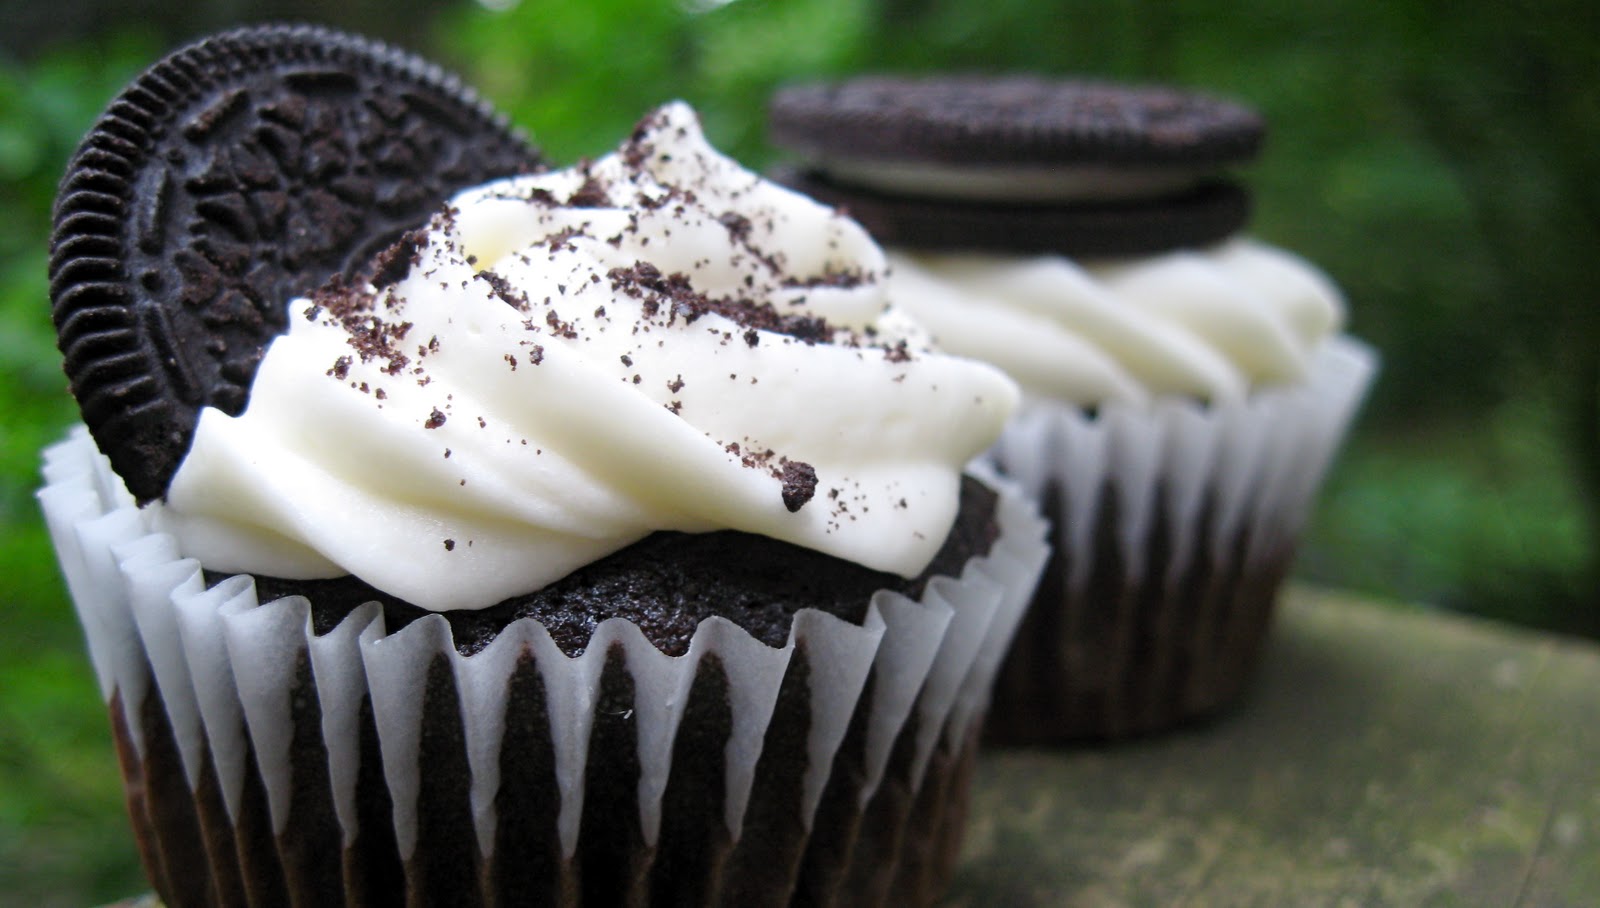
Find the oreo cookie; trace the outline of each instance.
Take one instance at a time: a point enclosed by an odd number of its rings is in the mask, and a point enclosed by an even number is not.
[[[379,42],[310,25],[267,25],[222,33],[179,50],[151,67],[110,104],[73,156],[60,185],[55,207],[49,275],[52,312],[71,387],[95,441],[141,503],[160,497],[188,449],[200,410],[210,405],[232,415],[243,411],[258,363],[271,339],[287,329],[287,303],[337,277],[356,280],[379,252],[418,226],[454,192],[495,178],[543,167],[539,154],[469,89],[431,63]]]
[[[1249,192],[1224,176],[1225,169],[1248,162],[1259,152],[1266,131],[1259,115],[1239,104],[1175,88],[1025,77],[948,76],[928,78],[863,77],[840,83],[794,86],[778,91],[770,105],[770,134],[774,144],[802,156],[802,164],[777,176],[802,191],[845,208],[886,243],[926,249],[966,249],[1095,257],[1135,255],[1217,242],[1244,227],[1250,212]]]

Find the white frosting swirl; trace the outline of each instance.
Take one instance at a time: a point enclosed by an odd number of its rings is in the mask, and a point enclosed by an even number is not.
[[[1212,248],[1093,263],[1076,262],[1059,256],[1015,257],[984,254],[890,254],[890,297],[931,331],[943,349],[998,364],[1030,392],[1086,406],[1118,401],[1137,403],[1168,393],[1216,401],[1237,400],[1257,386],[1303,380],[1319,343],[1341,329],[1345,310],[1341,294],[1323,274],[1293,254],[1247,239],[1234,239]]]
[[[954,521],[962,464],[991,444],[1017,401],[1017,388],[997,370],[979,363],[920,352],[915,333],[885,308],[882,253],[855,223],[743,169],[706,145],[693,112],[679,103],[648,117],[620,151],[586,167],[502,181],[462,194],[433,222],[406,275],[390,286],[294,302],[291,330],[272,344],[255,379],[248,409],[236,419],[207,409],[158,519],[207,568],[301,578],[352,575],[415,604],[433,610],[478,608],[536,589],[657,529],[752,531],[908,577],[925,568]]]

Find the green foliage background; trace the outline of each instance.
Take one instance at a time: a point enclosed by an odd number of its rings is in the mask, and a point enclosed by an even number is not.
[[[754,166],[772,158],[763,141],[762,106],[771,88],[785,80],[877,70],[1033,70],[1184,83],[1239,97],[1263,109],[1275,129],[1263,160],[1249,172],[1259,200],[1254,233],[1321,263],[1349,293],[1353,330],[1383,351],[1384,372],[1355,437],[1332,477],[1302,557],[1301,576],[1395,600],[1440,605],[1555,629],[1600,634],[1596,552],[1600,481],[1600,332],[1595,311],[1600,280],[1600,16],[1589,3],[1278,2],[1010,0],[683,0],[525,0],[504,11],[462,1],[388,16],[365,3],[322,15],[330,23],[391,38],[448,63],[500,105],[561,163],[606,151],[650,106],[680,96],[700,107],[713,140]],[[0,904],[87,906],[142,888],[124,820],[103,710],[32,499],[39,451],[74,418],[48,321],[45,247],[54,185],[76,140],[123,83],[183,38],[239,19],[241,4],[201,4],[157,34],[101,10],[97,28],[0,56],[0,603]]]

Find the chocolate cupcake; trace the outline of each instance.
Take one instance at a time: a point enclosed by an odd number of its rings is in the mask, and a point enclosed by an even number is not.
[[[47,451],[43,505],[118,732],[135,829],[153,884],[168,904],[871,904],[932,902],[952,866],[977,730],[999,662],[1047,554],[1035,509],[1000,479],[961,475],[1009,416],[1017,391],[996,369],[930,352],[915,325],[884,306],[883,255],[855,223],[742,170],[705,144],[692,111],[674,104],[646,118],[616,154],[564,171],[513,177],[460,193],[359,267],[327,271],[284,306],[251,359],[245,399],[230,409],[208,401],[159,432],[103,403],[106,426]],[[155,279],[100,307],[161,328],[144,368],[171,374],[169,352],[223,349],[205,339],[170,341],[210,312]],[[85,333],[62,330],[79,401],[115,401]],[[179,451],[165,466],[137,473],[157,494],[127,491],[154,434]],[[61,277],[52,288],[67,325],[83,284]]]
[[[1249,192],[1229,171],[1255,156],[1264,135],[1260,117],[1238,104],[1172,88],[1018,77],[957,76],[922,79],[870,78],[785,89],[771,103],[772,138],[803,157],[781,179],[858,216],[890,250],[890,296],[926,325],[945,349],[998,364],[1024,387],[1024,403],[991,453],[996,465],[1035,495],[1054,522],[1053,558],[998,683],[990,737],[1010,744],[1112,739],[1162,730],[1213,715],[1240,696],[1258,661],[1276,599],[1316,490],[1376,367],[1371,350],[1343,334],[1344,303],[1333,283],[1304,260],[1241,234],[1249,213]]]

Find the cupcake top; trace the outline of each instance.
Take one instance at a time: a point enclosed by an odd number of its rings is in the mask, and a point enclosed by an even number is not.
[[[269,347],[238,417],[207,408],[158,513],[160,523],[209,568],[308,579],[352,574],[381,590],[432,610],[480,608],[541,587],[656,530],[752,532],[905,576],[919,573],[943,542],[956,513],[961,466],[991,443],[1016,402],[1016,387],[993,367],[930,352],[912,323],[887,306],[884,255],[859,226],[834,211],[753,175],[706,145],[692,110],[674,103],[648,116],[615,154],[565,171],[513,178],[468,191],[381,257],[370,284],[331,287],[290,305],[291,326]]]
[[[1236,103],[1172,87],[1030,77],[968,75],[912,78],[870,77],[784,89],[771,102],[773,141],[804,157],[800,165],[782,171],[784,181],[852,211],[891,248],[891,295],[929,328],[943,348],[998,364],[1032,393],[1080,405],[1141,404],[1168,394],[1215,402],[1237,401],[1258,387],[1304,380],[1322,341],[1343,328],[1344,303],[1335,286],[1317,270],[1289,253],[1240,237],[1249,215],[1249,192],[1227,172],[1256,156],[1265,131],[1259,114]]]

